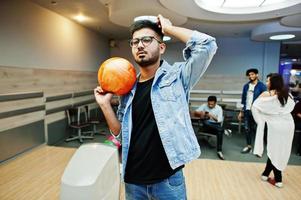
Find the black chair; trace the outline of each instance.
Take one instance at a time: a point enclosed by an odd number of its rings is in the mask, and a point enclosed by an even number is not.
[[[66,139],[65,141],[67,142],[75,140],[79,140],[79,142],[83,143],[83,139],[92,139],[95,137],[91,136],[87,136],[83,135],[83,129],[88,127],[91,126],[89,122],[88,124],[88,118],[85,109],[83,109],[83,113],[81,109],[85,107],[78,107],[76,108],[71,108],[67,110],[66,109],[66,113],[68,121],[68,126],[74,130],[74,128],[77,132],[77,135],[71,137]]]
[[[87,131],[83,133],[91,133],[92,136],[94,136],[94,134],[106,135],[104,132],[101,132],[97,130],[97,125],[100,124],[101,117],[96,114],[93,116],[92,116],[90,107],[91,106],[87,105],[85,107],[86,114],[87,112],[88,123],[92,126],[92,130],[91,131]]]

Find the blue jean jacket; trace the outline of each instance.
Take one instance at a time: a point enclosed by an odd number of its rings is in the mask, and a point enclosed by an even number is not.
[[[267,90],[267,88],[266,86],[263,82],[259,81],[258,81],[254,89],[253,100],[253,102],[259,97],[261,93]],[[246,103],[247,97],[247,93],[249,89],[249,85],[250,81],[244,85],[243,88],[241,103],[243,105],[243,109],[244,111],[246,110],[246,106],[247,102]]]
[[[217,49],[215,38],[199,32],[194,31],[183,52],[184,56],[185,62],[177,63],[170,65],[164,60],[156,72],[151,89],[151,100],[155,118],[164,149],[168,159],[170,166],[174,169],[190,161],[199,157],[201,152],[191,124],[191,120],[189,112],[189,91],[199,80],[204,73]],[[132,103],[136,89],[136,83],[131,91],[127,94],[121,97],[117,113],[118,118],[121,122],[122,150],[122,161],[123,165],[122,174],[122,179],[124,176],[131,137],[132,125]]]

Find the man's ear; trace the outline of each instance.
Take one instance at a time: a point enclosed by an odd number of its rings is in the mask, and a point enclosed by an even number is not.
[[[164,54],[166,48],[166,44],[164,43],[160,43],[159,49],[160,47],[160,53],[161,55]]]

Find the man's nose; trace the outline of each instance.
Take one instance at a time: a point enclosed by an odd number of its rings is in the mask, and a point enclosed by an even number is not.
[[[144,48],[144,46],[140,40],[137,47],[138,50],[143,50]]]
[[[139,48],[140,47],[144,47],[144,44],[143,46],[142,40],[139,40],[137,47]]]

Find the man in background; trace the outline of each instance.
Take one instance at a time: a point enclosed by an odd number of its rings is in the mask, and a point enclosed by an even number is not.
[[[258,70],[255,68],[251,68],[246,71],[246,75],[249,79],[249,83],[248,81],[243,87],[241,103],[243,107],[238,116],[238,120],[240,121],[244,118],[244,123],[246,142],[246,146],[242,149],[241,153],[247,153],[251,152],[252,148],[252,141],[255,136],[256,130],[256,124],[253,118],[251,110],[251,107],[254,101],[259,97],[261,93],[267,90],[265,84],[258,79]]]
[[[196,116],[200,116],[202,120],[203,124],[203,127],[204,131],[209,133],[216,134],[217,138],[217,153],[218,157],[222,160],[224,160],[224,157],[222,151],[223,136],[224,130],[222,126],[223,120],[223,111],[221,107],[222,106],[217,105],[217,100],[216,96],[209,96],[206,104],[202,104],[199,108],[196,109],[195,114]]]

